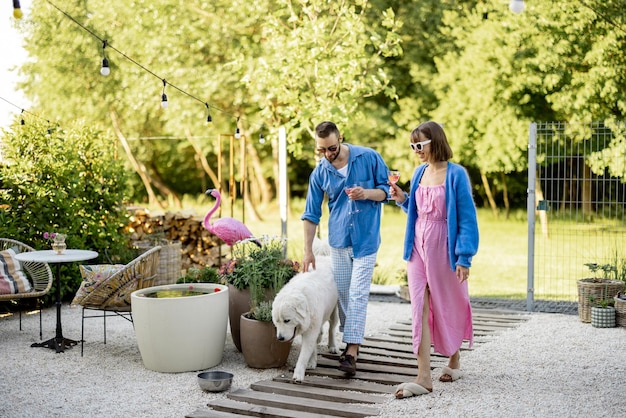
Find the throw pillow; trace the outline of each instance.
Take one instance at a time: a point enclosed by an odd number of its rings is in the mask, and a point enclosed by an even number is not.
[[[83,280],[71,304],[74,305],[78,305],[89,295],[97,289],[109,278],[125,266],[121,264],[102,264],[98,265],[80,265],[80,270]]]
[[[0,252],[0,294],[10,294],[23,293],[32,291],[32,287],[24,272],[22,271],[20,262],[14,258],[17,253],[12,249],[8,249]]]

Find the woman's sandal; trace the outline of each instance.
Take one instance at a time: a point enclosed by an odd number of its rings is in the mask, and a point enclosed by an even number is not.
[[[397,386],[395,396],[398,399],[402,399],[431,393],[432,389],[426,388],[416,383],[412,382],[404,383]]]
[[[462,377],[462,372],[458,369],[453,369],[447,366],[446,366],[442,368],[442,373],[440,377],[439,376],[439,381],[444,382],[452,382],[457,380]]]

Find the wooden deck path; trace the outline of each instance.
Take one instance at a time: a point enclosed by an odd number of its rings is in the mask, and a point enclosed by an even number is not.
[[[416,360],[412,351],[410,321],[400,321],[391,326],[389,331],[383,335],[367,337],[360,349],[357,374],[354,378],[346,379],[344,373],[336,369],[338,364],[338,355],[323,353],[318,355],[318,367],[307,371],[303,384],[290,383],[291,376],[278,376],[271,380],[255,382],[248,389],[238,389],[227,393],[227,397],[211,401],[206,409],[199,409],[188,415],[189,418],[228,417],[234,418],[242,416],[300,418],[338,416],[355,418],[380,415],[379,405],[386,401],[399,383],[408,381],[417,374]],[[511,328],[528,319],[528,314],[524,312],[488,309],[473,309],[474,337],[474,349],[479,348],[486,338],[506,328]],[[448,359],[432,352],[430,365],[433,369],[445,366]],[[465,342],[460,350],[470,350]]]

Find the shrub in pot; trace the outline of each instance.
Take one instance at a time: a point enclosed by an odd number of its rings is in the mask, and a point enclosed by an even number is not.
[[[223,284],[227,284],[229,288],[229,319],[232,339],[238,350],[242,352],[240,326],[242,314],[256,310],[262,302],[272,300],[274,296],[299,270],[299,263],[285,257],[286,241],[280,238],[264,236],[260,238],[261,246],[251,242],[237,244],[233,249],[233,258],[221,266],[218,274]]]
[[[591,326],[599,328],[613,328],[616,324],[615,308],[612,306],[613,300],[603,299],[598,299],[593,296],[590,297],[591,309]]]
[[[608,264],[586,263],[585,265],[590,269],[594,276],[590,278],[585,278],[578,280],[578,309],[579,317],[582,322],[591,322],[591,300],[594,300],[596,304],[612,301],[614,297],[624,290],[625,282],[609,278],[609,275],[615,274],[617,268],[612,264]]]

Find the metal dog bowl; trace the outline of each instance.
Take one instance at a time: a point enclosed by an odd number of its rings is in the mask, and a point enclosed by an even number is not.
[[[220,371],[206,371],[198,374],[198,382],[201,389],[205,391],[214,392],[219,392],[227,390],[231,386],[232,380],[234,375],[228,372]]]

